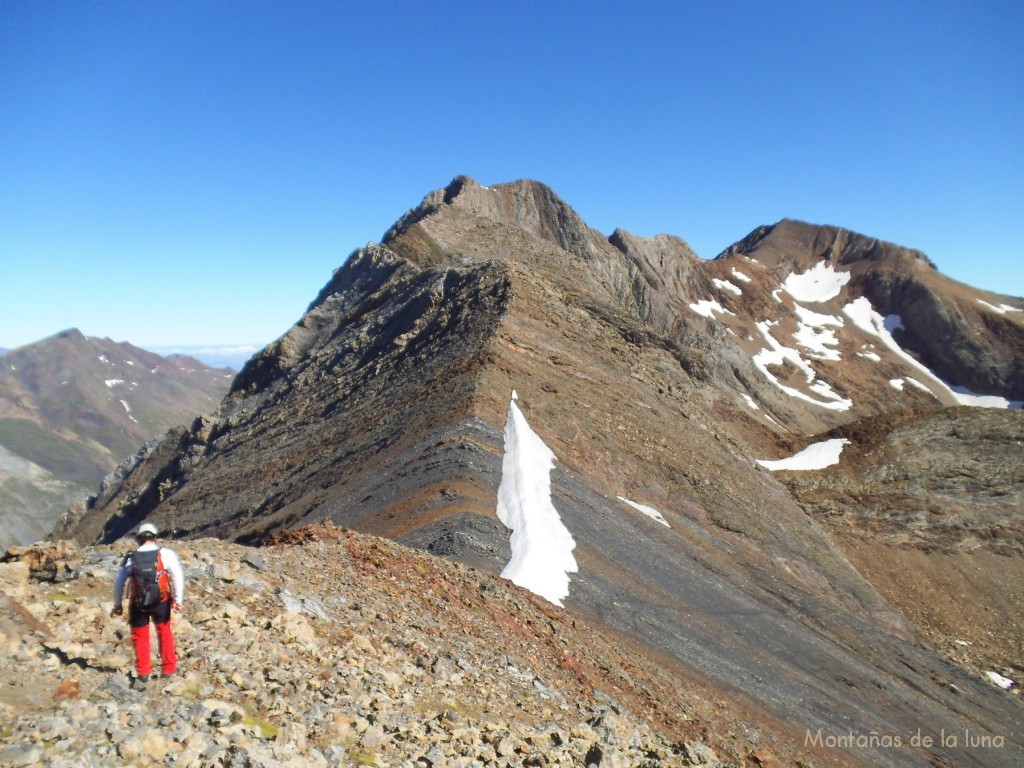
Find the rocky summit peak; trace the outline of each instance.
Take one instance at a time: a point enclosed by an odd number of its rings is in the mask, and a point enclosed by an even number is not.
[[[775,224],[760,226],[721,253],[717,259],[728,258],[737,254],[746,256],[780,270],[811,265],[819,261],[827,261],[849,268],[861,262],[869,262],[876,267],[911,273],[925,271],[937,273],[937,266],[922,252],[867,236],[841,227],[814,224],[794,219],[783,219]]]
[[[585,259],[593,259],[605,238],[585,224],[575,211],[548,187],[536,181],[524,180],[486,187],[465,176],[458,176],[449,185],[427,195],[420,205],[407,212],[385,235],[382,243],[407,254],[417,249],[408,247],[410,240],[417,246],[424,237],[432,243],[435,254],[445,253],[452,257],[462,256],[478,247],[482,229],[499,229],[516,240],[533,239],[552,244]],[[510,247],[495,249],[492,255],[499,257],[516,247],[514,241]]]
[[[75,328],[69,328],[54,334],[53,338],[66,339],[77,341],[84,341],[85,337],[79,329]]]

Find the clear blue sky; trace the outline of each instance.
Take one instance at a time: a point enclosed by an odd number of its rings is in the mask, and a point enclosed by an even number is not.
[[[925,251],[946,274],[973,285],[1017,296],[1024,294],[1024,3],[1019,2],[385,2],[60,2],[0,0],[0,346],[16,347],[70,327],[147,347],[267,343],[286,331],[352,250],[379,237],[403,212],[460,173],[487,185],[526,177],[544,181],[599,230],[676,234],[708,259],[757,226],[790,217],[845,227]]]

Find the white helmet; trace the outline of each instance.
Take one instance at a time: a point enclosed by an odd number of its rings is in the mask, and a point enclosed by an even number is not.
[[[136,536],[142,536],[146,534],[150,534],[155,537],[158,532],[156,527],[151,523],[144,523],[139,526]]]

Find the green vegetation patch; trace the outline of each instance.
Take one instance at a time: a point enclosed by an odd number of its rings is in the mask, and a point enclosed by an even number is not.
[[[257,717],[251,716],[244,716],[241,721],[243,725],[252,726],[258,729],[261,738],[269,740],[275,739],[279,731],[278,726]]]

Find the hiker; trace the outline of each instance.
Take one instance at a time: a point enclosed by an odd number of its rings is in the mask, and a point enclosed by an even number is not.
[[[122,598],[126,581],[130,588],[128,619],[131,629],[131,636],[136,658],[136,688],[144,688],[149,679],[152,669],[150,651],[150,620],[155,624],[161,658],[161,670],[164,677],[172,675],[178,666],[171,626],[171,611],[180,612],[183,603],[184,583],[183,571],[178,557],[174,551],[156,544],[157,530],[152,523],[142,523],[136,534],[138,549],[126,556],[116,578],[114,589],[114,606],[111,615],[123,615]]]

